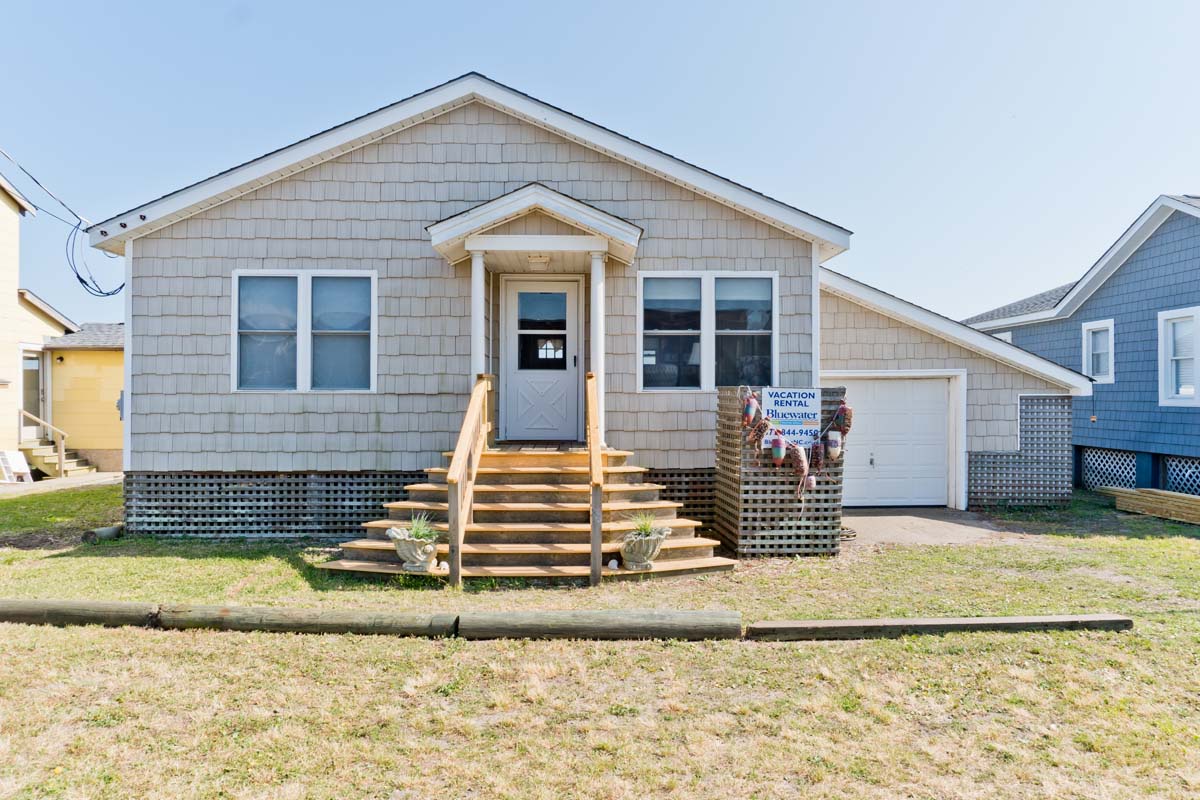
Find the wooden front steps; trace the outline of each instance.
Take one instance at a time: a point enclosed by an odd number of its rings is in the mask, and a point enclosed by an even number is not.
[[[23,454],[31,468],[37,469],[51,478],[60,477],[57,449],[53,442],[42,440],[27,440],[19,443],[18,448]],[[94,465],[75,451],[68,449],[64,451],[64,464],[63,477],[69,477],[94,473],[97,471]]]
[[[471,522],[467,524],[461,552],[463,577],[580,580],[589,576],[591,545],[590,476],[586,448],[529,446],[485,451],[477,471]],[[605,476],[602,531],[603,579],[692,574],[733,569],[735,561],[713,555],[720,542],[695,535],[701,523],[678,517],[679,503],[660,499],[661,486],[644,480],[647,469],[627,464],[631,452],[605,449],[601,455]],[[408,499],[384,504],[388,517],[364,523],[366,537],[341,544],[343,558],[317,566],[329,570],[388,575],[406,574],[385,531],[404,524],[416,514],[428,515],[436,530],[448,531],[446,467],[427,469],[428,482],[407,487]],[[608,567],[610,560],[620,561],[620,540],[635,527],[631,518],[640,513],[652,513],[670,533],[652,570],[638,571]],[[447,556],[450,548],[444,542],[437,547],[439,562]]]

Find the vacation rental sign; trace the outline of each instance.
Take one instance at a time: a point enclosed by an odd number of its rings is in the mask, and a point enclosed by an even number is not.
[[[808,447],[818,439],[820,434],[821,409],[820,390],[811,388],[778,388],[764,387],[762,391],[761,404],[762,414],[780,427],[788,440],[802,447]],[[770,437],[764,437],[764,447],[770,447]]]

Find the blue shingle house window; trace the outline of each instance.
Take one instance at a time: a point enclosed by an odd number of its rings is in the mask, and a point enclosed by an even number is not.
[[[1199,405],[1196,390],[1194,334],[1197,327],[1197,319],[1200,315],[1200,306],[1159,312],[1158,316],[1159,386],[1159,405],[1192,406]]]
[[[1113,383],[1115,379],[1114,360],[1114,320],[1104,320],[1082,323],[1082,348],[1081,369],[1083,373],[1092,378],[1098,383]]]

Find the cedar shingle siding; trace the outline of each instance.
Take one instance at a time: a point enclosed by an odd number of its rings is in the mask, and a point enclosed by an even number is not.
[[[133,265],[133,398],[131,471],[404,471],[440,464],[439,452],[452,447],[469,392],[469,264],[451,267],[431,248],[425,226],[535,181],[645,228],[635,263],[630,268],[610,261],[607,274],[607,397],[609,444],[637,451],[638,462],[652,468],[712,468],[716,394],[636,393],[636,271],[733,268],[780,272],[780,383],[810,385],[810,249],[808,243],[658,178],[484,106],[472,104],[215,207],[138,240]],[[230,377],[232,271],[272,268],[366,269],[379,273],[379,376],[376,394],[233,393]]]

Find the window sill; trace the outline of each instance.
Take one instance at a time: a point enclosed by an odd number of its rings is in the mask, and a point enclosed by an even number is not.
[[[1158,404],[1161,407],[1172,407],[1195,408],[1200,408],[1200,400],[1195,399],[1160,397]]]

